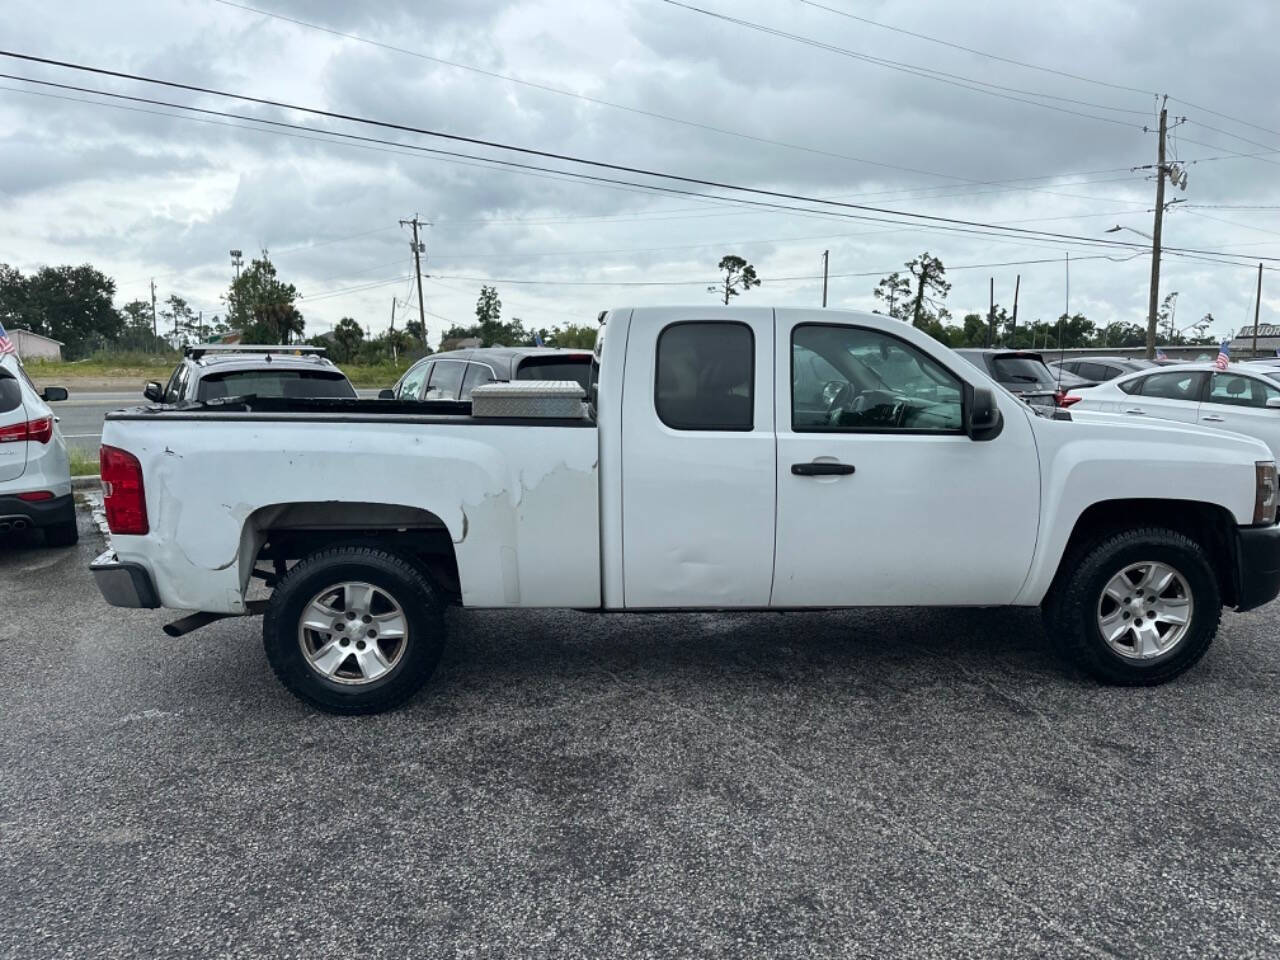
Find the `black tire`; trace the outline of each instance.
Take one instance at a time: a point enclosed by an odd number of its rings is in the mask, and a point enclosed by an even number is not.
[[[414,563],[402,556],[375,546],[340,546],[319,551],[296,564],[275,586],[264,616],[263,639],[266,655],[279,681],[299,699],[326,712],[338,714],[365,714],[386,711],[401,705],[422,688],[437,666],[444,644],[443,604],[436,588]],[[300,638],[300,622],[303,610],[327,587],[349,581],[372,584],[400,605],[408,625],[402,653],[386,675],[354,685],[329,679],[307,661]]]
[[[1206,552],[1199,544],[1179,532],[1163,528],[1142,528],[1111,534],[1070,557],[1043,609],[1047,632],[1061,655],[1107,684],[1134,686],[1162,684],[1180,675],[1201,659],[1217,633],[1222,605],[1218,581]],[[1100,601],[1106,584],[1128,566],[1153,561],[1169,565],[1186,580],[1193,607],[1187,631],[1172,649],[1144,661],[1123,656],[1106,643],[1098,622]]]
[[[45,544],[50,547],[69,547],[78,543],[78,526],[75,520],[73,520],[44,527]]]

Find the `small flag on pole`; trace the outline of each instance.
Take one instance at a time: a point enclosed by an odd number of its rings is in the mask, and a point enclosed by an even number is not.
[[[17,348],[7,334],[1,322],[0,324],[0,356],[7,354],[12,354],[17,355]]]
[[[540,347],[544,347],[545,345],[543,340],[539,332],[535,331],[534,334],[534,342],[535,346]]]
[[[1214,362],[1217,369],[1222,370],[1227,370],[1229,363],[1229,340],[1223,340],[1220,346],[1218,355]]]
[[[1157,348],[1156,359],[1162,361],[1168,360],[1168,357],[1166,353],[1162,348]]]

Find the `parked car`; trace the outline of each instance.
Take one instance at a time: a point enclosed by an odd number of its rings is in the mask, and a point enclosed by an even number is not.
[[[1230,431],[1255,438],[1267,444],[1274,454],[1280,457],[1280,367],[1257,364],[1233,364],[1224,372],[1211,363],[1201,363],[1130,374],[1083,393],[1077,409],[1121,414],[1133,417],[1156,418]]]
[[[184,355],[164,387],[157,381],[148,382],[143,397],[155,403],[173,404],[220,399],[248,394],[264,397],[354,399],[358,395],[346,376],[326,357],[324,348],[292,345],[198,345],[185,348]]]
[[[1049,369],[1040,353],[1024,350],[961,348],[955,352],[985,373],[1020,399],[1032,406],[1049,408],[1072,405],[1076,399],[1066,395],[1065,388],[1060,388],[1057,378]]]
[[[1280,593],[1280,551],[1275,464],[1265,443],[1222,431],[1112,417],[1044,416],[923,332],[883,316],[839,310],[699,306],[615,310],[604,314],[583,405],[577,389],[556,382],[478,386],[466,411],[455,402],[344,401],[340,418],[319,400],[249,398],[237,404],[112,412],[104,422],[103,477],[112,548],[90,566],[101,592],[112,605],[197,611],[165,628],[177,636],[218,618],[262,612],[266,655],[280,680],[300,698],[327,711],[359,714],[399,705],[424,684],[441,656],[447,606],[611,611],[964,605],[1041,607],[1051,639],[1063,653],[1105,682],[1152,685],[1177,676],[1200,659],[1216,633],[1222,604],[1250,610]],[[265,604],[247,592],[255,576],[272,589]]]
[[[1094,385],[1106,382],[1128,373],[1154,368],[1159,362],[1142,359],[1116,356],[1102,357],[1088,356],[1051,361],[1049,365],[1051,369],[1060,369],[1080,377]]]
[[[470,400],[473,389],[484,384],[520,380],[573,380],[586,387],[592,355],[590,350],[529,347],[490,347],[449,351],[430,355],[411,366],[393,388],[381,391],[378,399],[415,400]]]
[[[71,490],[69,458],[57,420],[47,403],[66,400],[68,392],[63,387],[49,386],[42,391],[37,390],[15,354],[0,354],[0,532],[35,528],[43,530],[46,543],[51,546],[68,546],[78,541],[77,524]]]

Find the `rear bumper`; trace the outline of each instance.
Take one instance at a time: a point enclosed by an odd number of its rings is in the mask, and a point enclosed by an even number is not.
[[[154,585],[147,570],[139,564],[119,561],[113,551],[109,550],[96,558],[90,565],[97,586],[104,599],[112,606],[138,608],[158,608],[160,604]]]
[[[1245,611],[1264,605],[1280,595],[1280,526],[1273,525],[1266,527],[1238,527],[1236,551],[1238,580],[1238,610]]]
[[[75,522],[75,507],[72,495],[67,495],[39,501],[27,501],[14,496],[0,496],[0,528],[27,527],[42,528],[59,524]]]

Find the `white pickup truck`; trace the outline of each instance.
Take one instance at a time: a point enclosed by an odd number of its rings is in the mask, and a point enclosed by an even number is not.
[[[473,608],[556,607],[598,611],[822,608],[864,606],[1041,606],[1052,642],[1103,682],[1151,685],[1179,675],[1203,655],[1217,630],[1223,604],[1250,610],[1280,593],[1276,471],[1269,449],[1257,440],[1170,423],[1137,423],[1103,415],[1038,414],[942,345],[908,325],[878,315],[811,309],[695,307],[619,309],[602,314],[589,389],[554,382],[480,387],[470,403],[238,398],[113,412],[105,422],[101,470],[113,547],[91,566],[110,604],[196,611],[165,629],[175,636],[218,617],[261,613],[268,661],[291,692],[325,710],[356,714],[390,708],[417,692],[435,668],[444,640],[443,609],[451,603]],[[268,600],[251,600],[253,577],[272,589]]]

